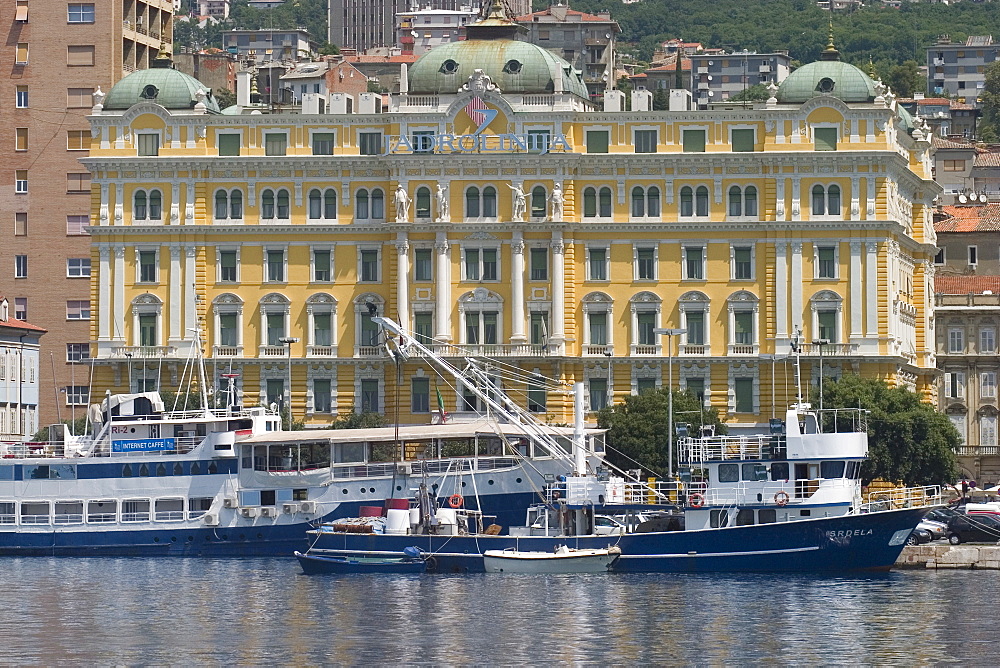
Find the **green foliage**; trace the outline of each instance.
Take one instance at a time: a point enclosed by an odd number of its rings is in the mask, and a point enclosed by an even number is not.
[[[602,410],[598,413],[598,427],[607,429],[608,459],[613,465],[624,469],[640,467],[659,475],[666,475],[668,460],[667,436],[668,420],[668,394],[666,388],[657,391],[627,396],[624,401]],[[675,391],[673,400],[674,424],[689,423],[695,428],[703,424],[715,424],[717,434],[723,434],[727,432],[714,409],[703,409],[699,401],[689,393]],[[676,467],[676,447],[673,454]]]
[[[926,78],[920,73],[918,63],[914,60],[909,60],[890,68],[885,80],[890,88],[897,96],[905,98],[912,98],[914,93],[924,91],[926,87]]]
[[[87,417],[84,415],[75,420],[69,419],[62,420],[62,423],[70,426],[72,433],[76,435],[82,435],[86,433],[87,424]],[[46,425],[35,432],[31,439],[32,442],[47,442],[49,438],[49,427]]]
[[[278,29],[283,30],[302,28],[308,31],[311,39],[320,44],[326,42],[328,34],[327,27],[327,5],[325,0],[291,0],[269,9],[261,9],[250,7],[247,0],[233,0],[231,6],[230,19],[238,28],[256,30]]]
[[[983,115],[979,131],[980,139],[987,142],[995,142],[1000,134],[1000,60],[989,65],[985,69],[985,84],[980,96]]]
[[[900,387],[892,388],[883,381],[846,374],[839,381],[823,383],[823,403],[825,409],[841,407],[868,409],[869,459],[862,467],[862,479],[865,484],[877,478],[909,485],[944,484],[953,482],[958,474],[954,450],[961,442],[961,437],[946,415],[938,412],[929,404],[921,402],[915,393]]]
[[[653,110],[669,110],[669,95],[667,91],[662,89],[658,89],[653,93],[652,104]]]
[[[339,55],[340,51],[338,46],[329,42],[325,42],[320,46],[318,54],[322,56],[329,55]]]
[[[236,95],[231,91],[224,88],[212,90],[220,109],[221,110],[236,104]]]
[[[764,84],[756,84],[729,98],[732,101],[766,101],[769,97],[768,91]]]
[[[357,413],[353,411],[346,415],[337,417],[331,424],[329,428],[334,429],[346,429],[375,428],[388,426],[386,418],[382,414],[375,412],[369,412]]]

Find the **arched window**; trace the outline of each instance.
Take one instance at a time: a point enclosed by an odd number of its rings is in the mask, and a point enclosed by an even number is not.
[[[356,191],[355,220],[380,220],[384,219],[384,195],[382,190],[377,188],[371,190],[370,192],[363,188]]]
[[[599,194],[599,213],[601,218],[612,218],[612,200],[611,189],[607,187],[601,187]]]
[[[153,189],[148,191],[141,189],[134,191],[133,200],[133,219],[139,221],[160,221],[162,218],[162,196],[159,190]]]
[[[658,187],[652,186],[647,189],[646,194],[646,216],[649,218],[659,218],[661,214],[660,205],[660,192]]]
[[[738,217],[743,215],[742,196],[742,190],[737,186],[732,186],[729,190],[729,215]]]
[[[376,188],[371,191],[371,216],[373,220],[382,220],[385,218],[384,195],[383,190]]]
[[[841,215],[841,191],[839,185],[833,184],[827,187],[817,184],[811,189],[812,197],[812,215],[817,216],[837,216]]]
[[[647,188],[637,186],[633,188],[631,198],[631,214],[633,218],[659,218],[660,214],[660,197],[658,188],[654,186]]]
[[[275,218],[275,198],[274,193],[271,189],[266,189],[262,192],[261,199],[261,219],[270,220]]]
[[[337,216],[337,198],[336,191],[331,188],[321,192],[319,189],[312,189],[309,194],[308,203],[308,215],[310,220],[335,220]]]
[[[277,190],[277,218],[283,220],[288,220],[290,216],[289,197],[288,191],[284,189]]]
[[[645,192],[643,188],[639,186],[637,186],[632,189],[631,204],[631,213],[632,217],[637,218],[645,217]]]
[[[747,186],[744,190],[744,216],[758,216],[757,195],[757,190],[755,186]]]
[[[148,218],[147,193],[143,190],[138,190],[134,193],[133,204],[133,218],[136,220],[147,220]]]
[[[703,186],[699,186],[696,190],[695,195],[695,205],[696,216],[701,217],[707,217],[709,214],[709,197],[707,187]]]
[[[466,203],[466,218],[476,218],[480,217],[481,208],[480,207],[480,192],[477,186],[470,186],[466,191],[465,195]]]
[[[242,191],[237,189],[230,191],[223,189],[218,189],[215,194],[214,218],[217,220],[242,220],[243,216],[242,201],[243,203]]]
[[[530,214],[531,218],[543,218],[546,216],[547,202],[547,193],[545,187],[538,185],[531,190],[531,210]]]
[[[680,217],[691,217],[694,215],[693,200],[693,191],[691,187],[685,186],[680,190]]]
[[[415,213],[416,219],[431,219],[431,190],[427,187],[419,187],[416,191]]]
[[[497,218],[497,190],[492,186],[486,186],[481,190],[475,186],[470,186],[465,192],[466,209],[465,218]]]
[[[370,203],[368,190],[364,189],[359,189],[356,194],[355,217],[360,220],[368,219],[370,211],[369,206]]]
[[[584,191],[584,195],[583,216],[586,218],[592,218],[597,216],[597,198],[596,189],[592,187],[587,187]]]
[[[757,190],[755,186],[748,186],[742,189],[738,186],[733,186],[729,189],[728,196],[728,215],[731,217],[756,217],[758,212],[757,205]]]
[[[487,218],[493,218],[497,217],[497,193],[495,188],[491,186],[488,186],[483,189],[483,216]]]

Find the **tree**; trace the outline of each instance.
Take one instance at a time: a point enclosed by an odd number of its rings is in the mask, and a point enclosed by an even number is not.
[[[357,413],[353,411],[346,415],[337,417],[330,425],[330,429],[346,429],[375,428],[387,426],[386,418],[382,414],[375,412],[367,412]]]
[[[979,97],[983,114],[979,131],[980,139],[986,141],[995,140],[1000,133],[1000,61],[996,61],[985,68],[985,80],[984,87]]]
[[[219,88],[221,89],[212,90],[220,109],[223,110],[235,104],[236,104],[236,94],[225,88]]]
[[[748,88],[729,98],[732,101],[766,101],[770,96],[769,92],[764,84],[756,84]]]
[[[957,475],[955,449],[961,442],[961,437],[946,415],[938,412],[929,404],[920,401],[918,395],[903,387],[891,387],[884,381],[845,374],[839,381],[823,383],[823,408],[863,408],[868,410],[869,459],[862,467],[862,480],[865,484],[877,478],[909,485],[946,484],[953,482]]]
[[[666,90],[658,89],[653,93],[652,106],[652,110],[660,110],[664,111],[669,109],[669,96]]]
[[[926,79],[920,74],[918,62],[911,59],[890,68],[886,82],[890,88],[898,97],[911,98],[915,92],[919,92],[925,89]]]
[[[625,397],[624,401],[601,410],[598,414],[598,427],[609,429],[607,436],[609,462],[620,468],[625,469],[640,467],[661,476],[666,474],[668,459],[667,437],[668,417],[668,394],[666,388]],[[714,409],[704,409],[700,401],[689,393],[674,391],[674,424],[689,423],[696,427],[706,423],[716,425],[716,433],[722,434],[727,432]],[[676,466],[677,452],[675,447],[673,460]]]

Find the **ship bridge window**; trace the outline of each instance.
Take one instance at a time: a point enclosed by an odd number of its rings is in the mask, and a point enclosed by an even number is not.
[[[835,479],[844,477],[845,467],[845,461],[821,461],[820,477],[826,479]]]
[[[74,480],[77,478],[75,465],[25,465],[23,471],[23,480],[39,480],[43,479],[60,480]]]
[[[206,498],[192,498],[188,499],[188,519],[195,519],[204,515],[210,509],[214,498],[208,497]]]
[[[739,464],[720,464],[718,468],[718,480],[720,483],[727,482],[735,482],[739,481]]]
[[[761,464],[749,463],[744,463],[742,466],[742,480],[747,481],[766,481],[768,477],[767,467]]]
[[[771,481],[777,481],[781,480],[786,481],[790,479],[790,468],[788,462],[773,462],[770,466],[770,477]]]
[[[762,509],[758,511],[758,524],[772,523],[776,523],[776,510],[772,508],[773,509]]]
[[[122,504],[121,522],[148,522],[150,519],[150,510],[151,502],[147,499],[137,499],[133,500],[124,500]]]
[[[308,500],[308,488],[302,488],[300,489],[293,489],[293,501],[304,501]]]
[[[15,509],[16,503],[12,501],[8,502],[0,502],[0,524],[16,524],[16,518]]]
[[[847,473],[846,477],[850,479],[859,479],[861,476],[861,462],[855,461],[847,462]]]
[[[22,525],[29,524],[50,524],[50,505],[48,501],[43,502],[22,502],[21,506],[20,519]]]
[[[83,510],[83,501],[64,501],[55,503],[54,524],[78,524],[83,523],[84,519]]]
[[[710,528],[720,528],[728,526],[728,510],[724,509],[710,510]]]
[[[88,502],[87,515],[87,523],[114,523],[117,519],[117,500],[93,500]]]
[[[745,526],[754,524],[754,509],[740,509],[737,514],[735,524],[737,526]]]
[[[276,505],[276,494],[275,490],[260,490],[260,505],[265,506],[272,506]]]
[[[241,491],[240,494],[239,503],[241,507],[253,506],[257,506],[261,505],[261,493],[257,490],[249,490],[245,491]]]
[[[339,443],[334,445],[334,461],[338,463],[355,462],[365,462],[365,444],[362,442],[350,442],[348,443]]]
[[[14,466],[0,466],[0,480],[14,480]]]

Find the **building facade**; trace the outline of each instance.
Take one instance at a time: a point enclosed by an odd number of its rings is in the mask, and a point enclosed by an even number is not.
[[[928,93],[936,95],[944,94],[956,98],[959,103],[975,104],[985,82],[985,67],[997,60],[1000,52],[1000,44],[995,43],[992,36],[971,36],[963,43],[953,43],[945,35],[938,43],[927,48]]]
[[[90,274],[90,241],[86,234],[90,219],[90,175],[77,159],[86,155],[90,142],[90,126],[86,119],[94,102],[92,94],[100,88],[106,91],[127,73],[147,67],[163,40],[171,41],[172,4],[167,1],[56,3],[44,1],[0,7],[0,22],[7,27],[8,37],[0,51],[10,74],[0,86],[3,112],[0,116],[0,150],[7,158],[0,194],[0,209],[5,217],[0,292],[8,298],[12,317],[45,327],[52,333],[43,340],[40,420],[44,424],[56,421],[61,406],[80,399],[87,368],[77,368],[89,358]]]
[[[616,90],[596,110],[580,75],[546,50],[515,39],[512,25],[492,14],[465,41],[436,48],[410,66],[405,88],[382,114],[364,94],[347,115],[345,102],[331,95],[324,114],[216,114],[194,80],[176,78],[158,101],[138,98],[153,70],[120,82],[93,115],[93,255],[95,390],[175,384],[200,329],[213,374],[238,373],[245,404],[290,402],[295,416],[320,425],[339,413],[399,406],[402,422],[427,422],[439,390],[448,414],[479,410],[476,400],[437,379],[426,361],[413,357],[396,367],[387,356],[370,313],[387,314],[447,356],[485,355],[528,372],[524,383],[507,389],[523,405],[558,422],[570,420],[572,398],[531,384],[531,377],[584,382],[591,412],[624,395],[665,386],[669,378],[720,411],[734,427],[757,427],[780,414],[797,393],[788,354],[792,340],[802,341],[806,384],[848,372],[886,379],[933,398],[937,384],[930,290],[935,239],[929,213],[940,189],[931,181],[930,143],[863,72],[834,58],[799,68],[767,103],[753,109],[669,112],[626,112]],[[659,328],[684,328],[680,337],[661,337]]]
[[[46,330],[15,318],[12,306],[5,297],[0,297],[0,441],[28,441],[39,428],[40,372],[40,339]]]
[[[706,109],[710,103],[725,101],[755,85],[779,84],[787,77],[791,70],[791,59],[786,52],[763,54],[744,52],[692,55],[689,82],[693,97],[699,108]]]
[[[419,56],[428,50],[442,44],[458,41],[465,38],[464,26],[475,21],[478,17],[480,9],[478,3],[474,6],[470,5],[454,10],[428,8],[424,9],[413,8],[409,11],[396,16],[397,35],[396,42],[402,52]]]

